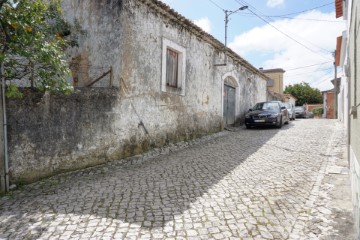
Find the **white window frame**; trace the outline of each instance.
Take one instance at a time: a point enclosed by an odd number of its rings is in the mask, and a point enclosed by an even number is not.
[[[186,49],[183,47],[165,38],[163,38],[162,45],[162,74],[161,87],[161,91],[169,93],[177,94],[183,96],[185,96],[185,89],[186,67]],[[177,87],[173,87],[167,86],[166,82],[167,58],[167,50],[170,49],[178,53],[178,78]]]

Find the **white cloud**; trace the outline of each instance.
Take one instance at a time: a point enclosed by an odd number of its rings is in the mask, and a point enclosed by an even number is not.
[[[276,6],[284,4],[284,0],[268,0],[267,2],[267,6],[270,7],[276,7]]]
[[[296,70],[290,70],[285,73],[285,85],[306,81],[312,86],[323,90],[327,90],[333,87],[329,80],[333,77],[332,64],[332,56],[331,52],[336,48],[336,37],[341,34],[345,27],[343,24],[323,21],[307,21],[298,19],[317,19],[335,21],[335,13],[322,13],[318,11],[311,12],[299,15],[294,19],[281,20],[272,22],[272,25],[289,35],[308,48],[304,47],[275,30],[272,26],[268,25],[255,28],[241,35],[235,37],[234,41],[229,44],[230,48],[246,58],[264,58],[263,55],[268,56],[267,60],[263,61],[259,67],[270,68],[283,68],[284,70],[307,66],[325,62],[329,63],[308,68],[304,68]]]
[[[203,17],[205,18],[202,18],[198,20],[194,20],[194,23],[205,31],[205,32],[210,33],[211,31],[211,23],[208,17]]]

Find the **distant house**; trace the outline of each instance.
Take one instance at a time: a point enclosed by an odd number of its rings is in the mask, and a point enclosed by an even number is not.
[[[62,5],[66,18],[71,22],[76,23],[82,30],[77,37],[79,45],[68,51],[74,86],[77,86],[76,95],[68,97],[67,101],[54,97],[47,97],[35,104],[30,112],[13,111],[9,147],[10,170],[13,181],[29,182],[55,173],[98,164],[108,161],[142,153],[154,147],[160,147],[166,144],[185,141],[223,130],[224,126],[240,125],[244,120],[245,112],[257,102],[266,100],[266,76],[230,49],[226,49],[222,43],[160,1],[154,0],[109,0],[105,1],[93,0],[80,1],[63,0]],[[85,99],[80,94],[90,87],[95,90],[89,92]],[[39,127],[44,119],[48,122],[43,127]]]
[[[334,89],[330,89],[332,90],[323,91],[322,93],[323,99],[323,106],[324,110],[323,114],[323,118],[331,119],[335,119],[336,118],[335,113],[336,115],[335,108],[335,93]]]
[[[284,70],[280,68],[272,69],[266,69],[260,68],[260,70],[263,74],[267,76],[267,84],[268,100],[284,100],[283,92],[284,84],[284,80],[283,76],[285,72]]]
[[[296,103],[297,97],[296,99],[293,95],[289,94],[283,94],[283,101],[285,102],[289,102],[293,104],[295,107]]]

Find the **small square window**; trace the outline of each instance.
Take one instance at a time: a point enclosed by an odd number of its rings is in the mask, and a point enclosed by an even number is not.
[[[163,41],[162,67],[162,80],[161,89],[163,92],[167,92],[177,94],[184,96],[185,94],[185,80],[186,52],[184,48],[169,40],[164,38]]]

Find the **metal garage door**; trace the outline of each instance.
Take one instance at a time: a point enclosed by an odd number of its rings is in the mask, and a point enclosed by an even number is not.
[[[225,126],[231,126],[235,124],[235,88],[227,85],[224,85],[224,108],[223,113]]]

